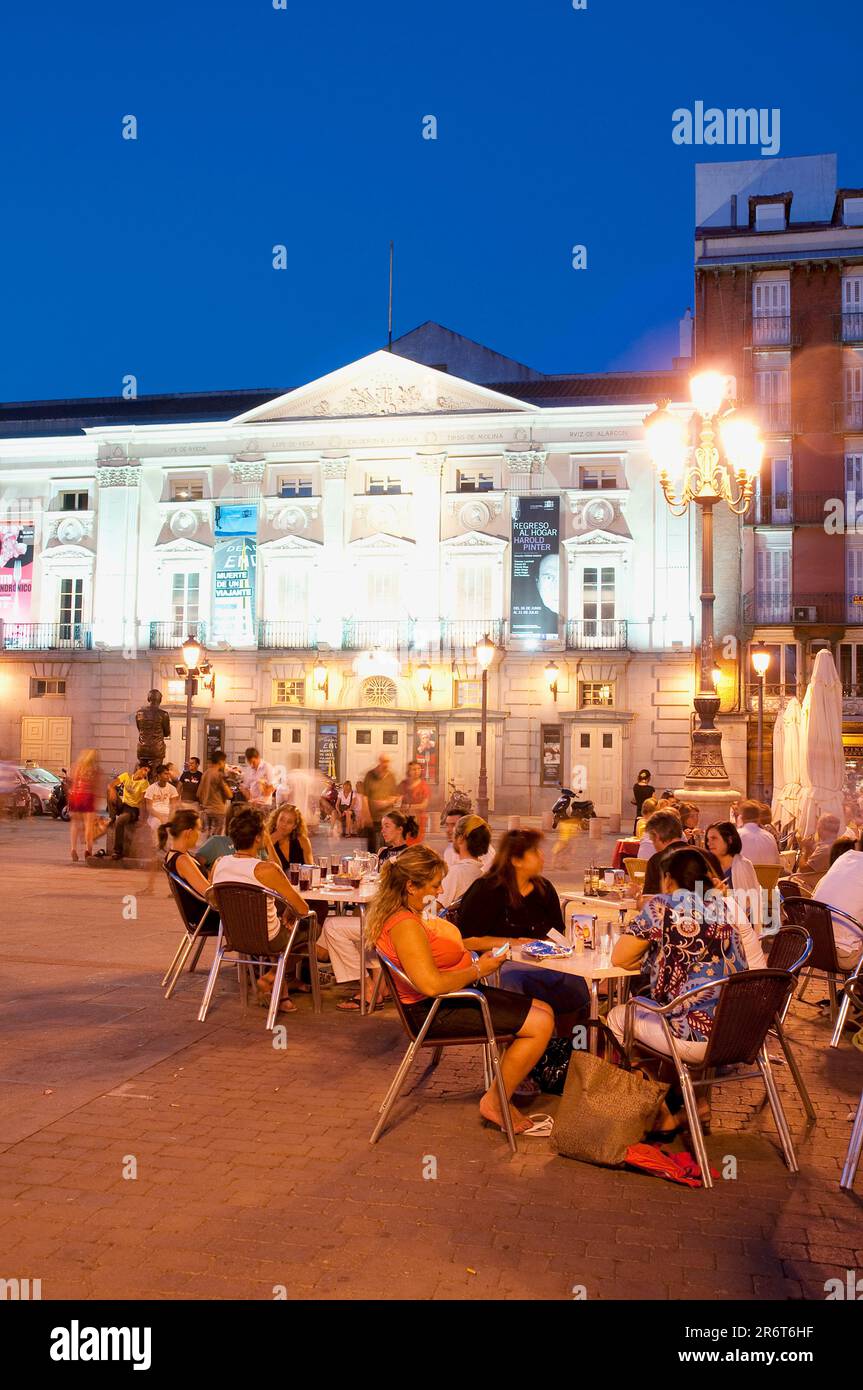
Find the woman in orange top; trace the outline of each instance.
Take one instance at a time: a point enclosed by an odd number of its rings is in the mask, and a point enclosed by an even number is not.
[[[379,891],[367,913],[366,940],[409,976],[410,986],[397,979],[398,994],[413,1025],[420,1028],[435,997],[474,985],[500,967],[490,950],[474,961],[455,926],[429,914],[434,908],[446,868],[444,861],[427,845],[411,846],[383,864]],[[516,1035],[502,1057],[501,1068],[508,1097],[530,1072],[544,1052],[553,1031],[554,1017],[549,1005],[509,991],[485,987],[494,1033]],[[441,1004],[428,1036],[485,1037],[481,1014],[474,1001],[457,999]],[[496,1083],[492,1085],[479,1102],[482,1119],[502,1127],[502,1117]],[[510,1106],[515,1133],[524,1133],[532,1122]]]

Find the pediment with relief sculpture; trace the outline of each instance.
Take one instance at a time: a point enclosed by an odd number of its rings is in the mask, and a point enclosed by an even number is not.
[[[380,418],[390,416],[424,416],[442,414],[508,413],[530,411],[531,407],[524,402],[385,351],[379,351],[235,418],[233,424],[258,424],[296,419],[321,419]]]

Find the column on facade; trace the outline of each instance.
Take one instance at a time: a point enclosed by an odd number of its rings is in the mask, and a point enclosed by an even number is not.
[[[347,490],[350,456],[321,459],[323,554],[321,570],[313,600],[312,611],[317,621],[318,640],[334,648],[341,647],[343,619],[346,605],[348,580],[345,572],[347,531],[350,521],[350,510]]]
[[[412,611],[417,620],[416,643],[421,650],[434,646],[439,637],[441,610],[440,577],[441,503],[441,476],[447,456],[445,452],[420,452],[416,454],[413,485],[414,499],[414,535],[416,548],[414,584],[411,600]]]
[[[130,458],[120,465],[113,461],[99,462],[97,469],[98,502],[97,519],[98,533],[93,600],[93,641],[134,653],[138,645],[138,610],[137,601],[140,489],[140,463]]]

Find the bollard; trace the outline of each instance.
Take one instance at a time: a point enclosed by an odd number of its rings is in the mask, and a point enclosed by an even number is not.
[[[547,811],[542,814],[541,825],[543,832],[548,833],[552,831],[554,818],[552,811]]]
[[[603,822],[603,818],[597,817],[592,817],[589,822],[589,840],[598,840],[602,839],[604,833]]]
[[[521,829],[521,817],[518,815],[513,815],[508,817],[507,826],[507,831],[513,831]]]

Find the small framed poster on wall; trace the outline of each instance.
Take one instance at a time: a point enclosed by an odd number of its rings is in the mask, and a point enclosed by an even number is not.
[[[563,737],[561,725],[545,725],[541,725],[541,758],[540,781],[542,786],[558,786],[561,780],[562,758],[562,741]]]

